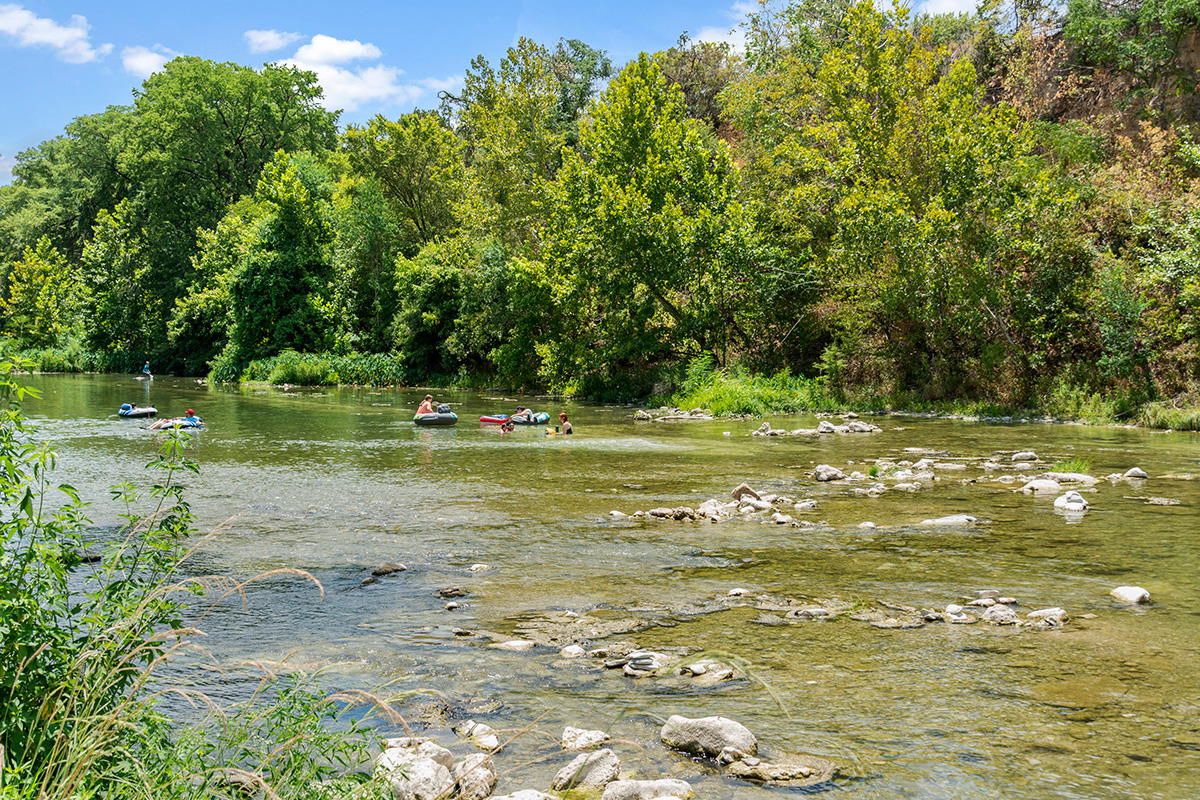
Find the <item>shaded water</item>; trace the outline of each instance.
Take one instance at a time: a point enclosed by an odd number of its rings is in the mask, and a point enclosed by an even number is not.
[[[535,408],[570,412],[577,435],[548,437],[536,426],[505,435],[471,421],[484,413],[510,410],[519,400],[477,392],[437,392],[461,417],[455,429],[419,429],[410,421],[422,391],[358,390],[286,391],[209,387],[187,379],[158,378],[149,384],[118,376],[36,376],[43,398],[25,404],[59,451],[60,476],[94,502],[90,515],[100,527],[117,521],[106,488],[121,479],[142,480],[161,437],[114,415],[121,402],[155,403],[165,417],[194,407],[208,424],[192,451],[203,472],[189,479],[188,498],[206,530],[224,522],[223,531],[194,557],[192,571],[244,578],[281,566],[309,570],[322,582],[326,597],[299,579],[275,578],[251,585],[247,604],[225,602],[204,621],[205,645],[224,658],[331,662],[337,685],[441,692],[405,705],[412,724],[451,745],[453,736],[439,714],[471,716],[501,730],[533,727],[496,760],[505,773],[496,793],[546,787],[570,755],[553,753],[564,724],[612,731],[625,769],[639,777],[684,776],[702,797],[764,798],[776,791],[731,781],[663,750],[656,733],[666,715],[726,715],[745,723],[768,749],[811,753],[836,760],[842,775],[830,789],[862,798],[1191,798],[1200,796],[1200,599],[1198,483],[1166,475],[1200,474],[1200,441],[1195,435],[1043,424],[998,425],[892,417],[877,418],[883,433],[806,439],[749,437],[760,421],[635,424],[631,409],[533,401]],[[514,654],[453,633],[455,628],[512,633],[521,623],[563,610],[653,621],[652,628],[621,636],[645,647],[689,646],[733,653],[751,662],[755,678],[702,689],[674,680],[628,679],[590,659],[562,662],[555,647]],[[1052,498],[1021,495],[1018,483],[962,482],[983,475],[975,460],[920,492],[860,497],[846,484],[815,484],[804,472],[821,463],[865,471],[871,458],[919,459],[905,448],[935,449],[946,463],[1034,449],[1044,462],[1082,456],[1097,477],[1140,466],[1153,476],[1146,482],[1100,482],[1081,521],[1054,512]],[[1046,631],[935,623],[915,630],[884,630],[848,618],[783,626],[759,624],[754,595],[836,598],[868,606],[877,600],[939,609],[985,587],[1020,599],[1020,613],[1057,604],[1074,615],[1065,629]],[[818,509],[795,516],[821,524],[800,529],[741,519],[716,524],[611,519],[607,513],[689,504],[727,495],[742,480],[762,491],[818,499]],[[1122,583],[1147,587],[1155,603],[1132,610],[1114,603],[1107,592]],[[967,512],[982,521],[972,528],[921,526],[920,519]],[[384,561],[404,562],[410,569],[362,587],[371,567]],[[455,612],[436,591],[456,584],[470,591]],[[813,427],[813,417],[771,418],[775,427]],[[729,601],[734,587],[751,591],[747,603]],[[1179,500],[1178,506],[1146,505],[1150,496]]]

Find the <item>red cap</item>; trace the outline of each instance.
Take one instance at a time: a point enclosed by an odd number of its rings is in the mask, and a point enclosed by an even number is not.
[[[189,409],[188,408],[187,413],[189,416],[194,415],[194,411],[193,409]]]

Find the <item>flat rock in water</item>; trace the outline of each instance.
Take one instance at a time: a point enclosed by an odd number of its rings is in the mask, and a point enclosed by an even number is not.
[[[673,797],[685,800],[694,796],[694,792],[686,781],[668,778],[655,780],[619,780],[608,783],[600,800],[657,800],[661,798]]]
[[[436,593],[443,598],[454,598],[467,596],[468,592],[463,587],[456,586],[440,589]]]
[[[769,761],[756,758],[746,758],[730,764],[726,769],[727,774],[740,779],[772,786],[797,788],[816,785],[833,779],[837,771],[836,765],[824,759],[802,754],[780,754]]]
[[[923,520],[917,524],[931,526],[971,526],[976,522],[976,518],[972,516],[963,514],[957,515],[950,515],[942,517]]]
[[[1150,602],[1150,595],[1148,591],[1142,587],[1132,586],[1123,586],[1113,589],[1110,593],[1110,595],[1128,604],[1141,604]]]
[[[667,746],[726,762],[749,755],[753,756],[757,751],[758,745],[756,737],[746,727],[735,721],[719,716],[700,718],[687,718],[680,715],[672,715],[660,730],[660,738]]]
[[[1026,493],[1044,494],[1045,493],[1056,493],[1061,490],[1061,486],[1057,481],[1050,479],[1042,478],[1029,481],[1022,487],[1022,491]]]
[[[563,750],[586,750],[591,749],[609,740],[610,736],[606,732],[595,730],[587,730],[568,726],[564,729],[561,740]]]
[[[618,778],[620,770],[620,760],[612,750],[606,748],[590,753],[581,754],[558,772],[551,786],[553,790],[564,790],[579,786],[604,786]]]

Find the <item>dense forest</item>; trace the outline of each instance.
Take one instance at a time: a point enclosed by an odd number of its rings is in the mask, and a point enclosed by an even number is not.
[[[814,377],[831,397],[885,396],[919,402],[965,399],[1079,416],[1098,404],[1116,418],[1156,401],[1194,405],[1200,397],[1200,147],[1197,143],[1200,0],[1069,0],[1066,6],[986,1],[972,14],[930,16],[837,0],[766,2],[748,19],[746,51],[688,39],[619,67],[584,41],[519,42],[495,66],[482,56],[471,62],[459,94],[442,94],[440,107],[340,128],[312,74],[276,64],[257,69],[180,56],[136,90],[132,104],[75,119],[60,136],[18,156],[12,185],[0,187],[0,314],[6,335],[45,369],[131,370],[149,358],[157,368],[232,380],[499,384],[601,397],[634,397],[667,391],[703,373]]]

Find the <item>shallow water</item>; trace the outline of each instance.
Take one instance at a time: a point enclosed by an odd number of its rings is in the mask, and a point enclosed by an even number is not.
[[[192,572],[245,579],[274,568],[307,569],[325,588],[285,575],[250,584],[245,602],[225,601],[204,619],[205,646],[222,658],[326,662],[334,685],[427,693],[403,704],[410,724],[451,745],[453,717],[470,716],[501,730],[525,730],[496,761],[504,773],[496,793],[547,786],[570,755],[555,752],[563,725],[610,730],[626,770],[641,778],[672,774],[691,781],[699,796],[761,799],[781,792],[725,779],[662,748],[656,731],[669,714],[730,716],[749,726],[765,749],[810,753],[837,761],[841,776],[827,789],[860,798],[1192,798],[1200,796],[1200,568],[1199,485],[1172,475],[1200,474],[1200,440],[1193,434],[1042,424],[988,424],[895,417],[875,418],[883,433],[780,439],[748,436],[761,420],[658,424],[633,422],[631,410],[474,392],[435,392],[461,416],[454,429],[416,429],[410,420],[423,391],[218,389],[187,379],[104,376],[35,376],[43,397],[24,404],[59,452],[59,477],[85,493],[100,537],[117,521],[106,487],[122,479],[143,480],[161,436],[114,415],[121,402],[153,403],[166,417],[194,407],[208,424],[192,450],[203,472],[188,478],[188,496],[204,530],[223,527],[189,562]],[[749,662],[752,678],[701,689],[676,680],[628,679],[590,659],[562,661],[554,647],[516,653],[494,649],[483,639],[454,636],[455,627],[512,634],[519,624],[565,610],[655,623],[644,631],[618,636],[644,647],[686,646],[730,653]],[[913,630],[883,630],[849,618],[787,625],[762,625],[753,598],[761,594],[941,608],[981,589],[997,589],[1020,600],[1019,612],[1060,605],[1074,616],[1064,629],[1046,631],[937,623]],[[1058,459],[1085,457],[1098,477],[1140,465],[1152,479],[1099,483],[1081,520],[1057,513],[1050,497],[1026,497],[1013,484],[982,480],[979,459],[995,455],[1012,475],[1007,455],[1024,448],[1038,452],[1043,470]],[[817,510],[793,515],[818,525],[800,528],[740,519],[714,524],[610,518],[608,513],[723,499],[742,480],[761,491],[819,500]],[[820,462],[864,471],[875,458],[918,460],[906,447],[935,450],[939,461],[966,463],[921,492],[855,497],[850,484],[816,484],[804,473]],[[571,415],[577,435],[549,437],[536,425],[505,435],[471,420],[518,404]],[[1147,587],[1155,601],[1147,607],[1123,608],[1107,592],[1122,583]],[[923,526],[920,519],[967,512],[981,521],[970,528]],[[362,587],[371,566],[399,561],[410,569]],[[470,592],[453,612],[435,591],[455,584]],[[771,418],[775,427],[813,427],[814,418]],[[242,685],[232,680],[211,690],[236,696]],[[1179,500],[1179,505],[1146,505],[1148,496]],[[750,590],[745,602],[728,598],[733,588]]]

